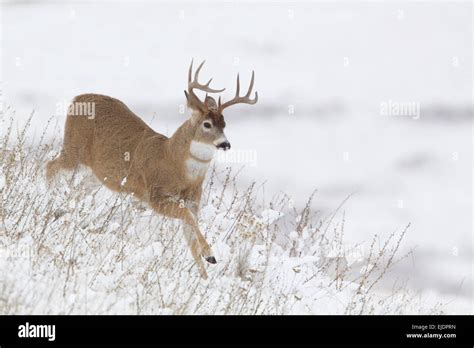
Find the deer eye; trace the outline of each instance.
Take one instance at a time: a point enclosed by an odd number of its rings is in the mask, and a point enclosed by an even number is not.
[[[208,129],[209,129],[213,126],[212,125],[210,122],[206,121],[204,123],[203,121],[203,126]]]

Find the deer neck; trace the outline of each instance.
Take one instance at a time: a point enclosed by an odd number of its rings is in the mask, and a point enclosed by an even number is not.
[[[185,176],[188,180],[192,182],[204,179],[216,149],[214,145],[204,143],[194,140],[194,135],[199,124],[195,124],[191,119],[182,124],[170,139],[170,143],[177,162],[182,162]]]
[[[169,139],[170,151],[173,156],[175,161],[178,162],[185,160],[189,151],[190,144],[194,136],[195,132],[195,127],[191,121],[188,120],[182,124]]]

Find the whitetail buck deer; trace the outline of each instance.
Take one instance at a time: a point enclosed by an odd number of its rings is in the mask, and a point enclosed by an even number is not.
[[[201,255],[210,263],[217,263],[211,248],[200,231],[197,218],[202,191],[202,185],[208,168],[216,149],[230,150],[230,144],[224,133],[225,122],[222,113],[225,108],[238,103],[255,104],[259,98],[256,91],[254,99],[250,98],[254,82],[253,72],[248,91],[244,97],[239,96],[240,89],[239,76],[237,76],[236,96],[231,100],[222,104],[220,96],[217,103],[208,93],[221,93],[224,89],[217,90],[209,87],[211,80],[205,84],[200,84],[197,79],[204,62],[199,65],[192,79],[192,61],[188,72],[188,88],[185,92],[188,107],[192,109],[191,117],[183,123],[170,138],[156,132],[119,100],[106,96],[94,94],[85,94],[73,98],[73,104],[94,105],[94,117],[75,114],[70,107],[66,120],[63,147],[59,156],[47,164],[47,177],[50,181],[60,169],[73,170],[80,164],[88,166],[99,180],[111,190],[129,193],[148,204],[158,213],[168,217],[180,219],[184,222],[184,235],[202,277],[207,279],[207,274],[202,261]],[[203,103],[193,90],[200,90],[207,93]]]

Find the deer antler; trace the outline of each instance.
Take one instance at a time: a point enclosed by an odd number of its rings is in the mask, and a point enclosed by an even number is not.
[[[221,104],[221,99],[219,96],[218,107],[219,112],[221,112],[226,108],[232,105],[240,103],[251,104],[251,105],[255,104],[258,100],[258,94],[259,93],[255,92],[255,97],[254,99],[250,99],[250,95],[252,91],[254,83],[254,71],[252,71],[252,75],[250,85],[248,91],[245,96],[241,97],[239,96],[240,90],[240,86],[239,73],[237,76],[237,82],[236,93],[234,98],[228,101],[223,104]]]
[[[210,88],[209,85],[212,80],[212,78],[204,85],[198,82],[199,73],[201,69],[205,62],[205,60],[200,64],[196,71],[194,75],[194,79],[192,79],[193,60],[192,60],[189,68],[188,77],[188,92],[185,91],[186,96],[188,99],[189,106],[194,106],[203,111],[207,109],[206,104],[200,100],[194,92],[193,89],[198,89],[210,93],[218,93],[224,91],[226,88],[217,90]]]

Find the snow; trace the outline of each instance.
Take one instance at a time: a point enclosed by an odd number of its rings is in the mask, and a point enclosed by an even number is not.
[[[127,177],[124,177],[121,181],[120,185],[123,186],[125,185],[127,181]]]
[[[261,214],[262,218],[260,219],[259,220],[260,223],[267,224],[271,224],[277,220],[284,215],[282,212],[280,212],[270,209],[266,209],[261,212]]]
[[[246,209],[244,198],[249,192],[232,192],[222,197],[215,197],[204,207],[199,223],[211,243],[218,264],[206,266],[210,280],[201,279],[184,240],[179,222],[158,216],[130,196],[120,195],[97,187],[87,170],[80,170],[72,177],[64,174],[46,189],[43,177],[28,175],[38,170],[38,164],[25,158],[27,165],[22,167],[19,161],[14,168],[22,175],[2,190],[0,205],[5,213],[3,231],[0,235],[0,266],[4,271],[0,276],[5,300],[0,308],[2,313],[29,314],[122,314],[126,313],[137,314],[271,314],[418,313],[442,313],[444,307],[436,308],[436,300],[416,299],[415,294],[379,291],[367,292],[373,280],[361,284],[355,268],[351,269],[343,247],[326,245],[317,227],[306,226],[299,232],[294,225],[290,231],[280,230],[278,225],[285,216],[296,224],[303,218],[287,208],[287,203],[277,199],[271,202],[272,208],[262,208],[254,213]],[[278,243],[276,236],[287,234],[291,237],[290,243]],[[35,149],[27,147],[19,152],[35,155]],[[59,210],[63,210],[53,221],[47,217]],[[383,267],[383,263],[376,262],[368,268]],[[61,189],[66,183],[70,186],[67,192]],[[242,196],[237,201],[231,199],[235,194]],[[310,245],[320,245],[314,252]],[[211,180],[219,181],[224,178],[217,176]],[[232,225],[233,233],[227,233]],[[4,171],[7,162],[2,162]],[[14,196],[19,200],[7,199]]]

